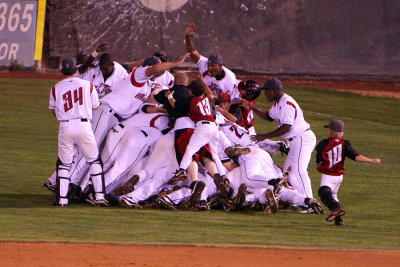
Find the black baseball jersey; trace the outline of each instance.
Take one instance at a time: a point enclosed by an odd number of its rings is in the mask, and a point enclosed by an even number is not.
[[[316,159],[317,165],[318,163],[317,170],[321,173],[334,176],[339,176],[345,173],[344,165],[345,157],[348,157],[353,160],[359,155],[352,147],[349,141],[342,138],[329,138],[321,141],[316,147],[317,152]]]

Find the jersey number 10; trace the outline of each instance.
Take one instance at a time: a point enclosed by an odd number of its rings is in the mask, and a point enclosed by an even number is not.
[[[78,89],[73,91],[73,100],[71,91],[69,91],[64,94],[63,95],[63,99],[65,102],[64,107],[64,111],[66,112],[73,108],[73,103],[77,103],[79,100],[79,105],[82,105],[83,103],[82,87],[81,87]]]
[[[338,163],[342,161],[342,144],[339,145],[333,148],[333,149],[326,152],[327,156],[328,156],[329,162],[330,163],[329,168],[331,168]]]

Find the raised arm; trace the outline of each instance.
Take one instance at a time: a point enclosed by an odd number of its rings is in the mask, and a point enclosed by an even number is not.
[[[257,107],[252,105],[251,104],[250,102],[244,99],[243,98],[240,102],[241,106],[245,107],[246,108],[250,109],[257,115],[261,118],[265,120],[272,121],[274,120],[269,116],[267,111],[264,111]]]
[[[190,53],[190,56],[195,64],[200,60],[200,55],[198,51],[196,49],[194,44],[192,40],[192,36],[193,36],[196,30],[196,27],[194,23],[191,23],[187,28],[185,34],[185,41],[187,52]]]
[[[104,44],[100,44],[96,49],[82,65],[78,68],[78,72],[81,74],[82,74],[87,71],[87,70],[92,64],[94,60],[98,54],[103,52],[104,51],[109,48],[109,44],[107,43],[102,43]]]
[[[179,65],[184,62],[184,61],[189,55],[189,53],[183,55],[176,61],[168,62],[164,62],[156,64],[150,67],[145,71],[145,75],[148,77],[158,73],[161,73],[174,67]]]
[[[211,103],[215,103],[217,99],[217,97],[213,94],[211,90],[206,83],[200,71],[198,77],[198,78],[203,86],[204,88],[204,92],[205,94],[209,99]]]

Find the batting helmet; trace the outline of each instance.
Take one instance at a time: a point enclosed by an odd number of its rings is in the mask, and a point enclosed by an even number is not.
[[[238,88],[242,98],[248,100],[248,101],[252,101],[256,99],[260,94],[261,93],[261,89],[259,83],[253,80],[248,80],[244,82],[242,81],[239,83]]]

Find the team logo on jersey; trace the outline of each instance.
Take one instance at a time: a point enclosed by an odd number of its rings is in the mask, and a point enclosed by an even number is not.
[[[136,95],[135,98],[140,100],[144,102],[147,98],[145,94],[141,93],[140,93]]]
[[[221,86],[220,88],[217,84],[212,83],[209,87],[210,87],[211,91],[213,91],[214,94],[217,95],[222,92]]]

